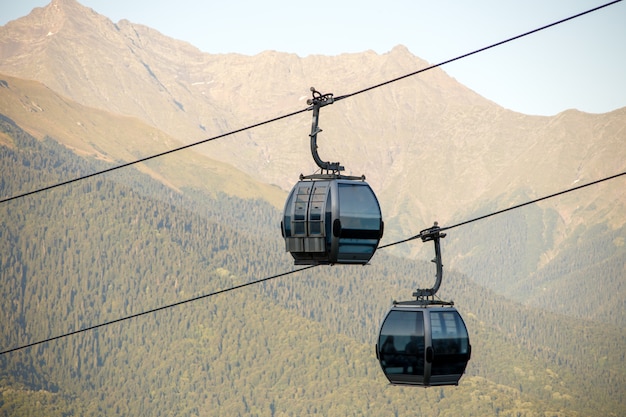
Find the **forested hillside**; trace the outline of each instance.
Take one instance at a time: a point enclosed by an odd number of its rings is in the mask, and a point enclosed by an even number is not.
[[[454,300],[468,323],[474,354],[459,387],[425,389],[388,387],[375,359],[373,347],[379,324],[393,299],[409,298],[414,287],[428,284],[435,274],[431,263],[393,258],[380,249],[368,267],[318,267],[228,293],[203,299],[0,356],[0,410],[5,415],[167,416],[172,415],[475,415],[532,416],[623,415],[626,411],[623,390],[626,385],[623,328],[577,320],[511,303],[452,270],[446,270],[441,297]],[[169,188],[132,168],[128,168],[0,204],[0,291],[4,306],[0,311],[2,351],[293,269],[290,256],[285,253],[279,229],[280,213],[266,202]],[[105,162],[78,157],[51,138],[38,142],[6,117],[1,118],[0,196],[10,196],[107,167]],[[443,242],[445,263],[447,243],[454,244],[454,231]]]
[[[575,226],[572,231],[555,242],[554,231],[563,220],[554,208],[559,204],[559,197],[546,203],[533,205],[466,226],[462,232],[454,235],[448,243],[448,251],[452,254],[451,265],[469,275],[477,282],[510,298],[538,308],[556,312],[575,318],[595,321],[626,328],[626,318],[623,301],[626,272],[626,246],[623,241],[626,234],[626,224],[615,228],[608,219],[590,225],[583,222]],[[600,184],[607,196],[622,192],[620,183]],[[493,205],[486,205],[469,212],[468,218],[474,218],[494,210]],[[528,192],[523,194],[520,200],[527,201],[532,199]],[[558,250],[545,252],[545,246],[558,246]],[[584,198],[586,190],[577,191]]]

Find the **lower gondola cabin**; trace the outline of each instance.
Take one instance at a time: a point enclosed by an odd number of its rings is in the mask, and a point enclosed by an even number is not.
[[[392,384],[426,386],[457,385],[466,368],[471,355],[471,347],[466,326],[461,316],[453,306],[436,306],[407,302],[394,305],[388,313],[380,329],[378,342],[376,346],[376,354],[385,375]]]

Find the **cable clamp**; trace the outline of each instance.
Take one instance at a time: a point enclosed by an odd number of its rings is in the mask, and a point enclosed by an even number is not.
[[[307,104],[319,107],[322,107],[333,103],[334,101],[332,93],[323,94],[318,91],[313,87],[310,88],[312,94],[312,98],[307,100]]]

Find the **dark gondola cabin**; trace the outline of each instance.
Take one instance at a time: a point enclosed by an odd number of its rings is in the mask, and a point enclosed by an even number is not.
[[[293,188],[285,204],[282,226],[282,233],[285,240],[286,249],[293,256],[296,265],[341,264],[367,264],[377,248],[383,232],[383,223],[379,203],[373,191],[364,180],[330,175],[320,175],[318,179],[301,180]]]
[[[419,301],[396,303],[388,313],[381,327],[376,348],[376,354],[385,375],[392,384],[426,386],[457,385],[464,372],[471,355],[471,349],[467,329],[458,311],[450,305],[429,304]]]
[[[294,186],[286,202],[281,227],[282,235],[285,240],[286,250],[291,253],[297,265],[367,264],[376,250],[383,233],[383,223],[379,203],[373,191],[365,181],[365,177],[346,176],[339,174],[345,169],[337,162],[328,162],[321,160],[318,153],[317,136],[321,130],[318,125],[320,108],[334,102],[333,94],[322,94],[311,87],[313,97],[307,101],[313,114],[310,138],[310,147],[313,159],[320,169],[322,173],[299,177],[300,181]]]

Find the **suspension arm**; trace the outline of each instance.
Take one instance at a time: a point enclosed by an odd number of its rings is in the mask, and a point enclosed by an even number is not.
[[[326,162],[321,160],[318,153],[317,138],[317,134],[323,131],[319,127],[319,112],[321,107],[331,104],[333,104],[334,101],[332,93],[328,94],[322,94],[311,87],[312,95],[313,97],[307,101],[313,111],[313,117],[310,138],[310,144],[312,156],[317,165],[323,170],[336,172],[343,171],[344,167],[338,162]]]

